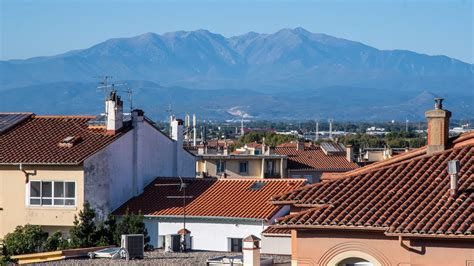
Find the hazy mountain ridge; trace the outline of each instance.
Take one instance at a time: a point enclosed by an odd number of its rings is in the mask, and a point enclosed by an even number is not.
[[[361,120],[367,121],[398,120],[410,119],[410,121],[422,120],[424,111],[433,108],[433,98],[441,95],[426,91],[420,93],[404,94],[379,89],[336,86],[312,90],[308,89],[295,92],[265,93],[248,90],[196,90],[179,87],[164,87],[149,81],[124,81],[134,90],[133,97],[133,107],[141,108],[153,119],[165,119],[169,105],[173,109],[173,113],[183,118],[185,113],[195,113],[202,119],[220,120],[236,118],[235,114],[244,113],[256,119],[280,120],[289,119],[319,119],[334,118],[338,120],[352,121]],[[104,106],[104,92],[96,89],[97,83],[93,82],[86,83],[76,82],[58,82],[11,89],[0,92],[0,111],[28,111],[40,114],[85,114],[92,115],[102,113]],[[454,113],[455,119],[473,118],[474,97],[453,96],[446,100],[445,106]],[[123,88],[117,87],[124,100],[125,111],[129,111],[130,106],[127,95],[123,92]]]
[[[229,118],[241,108],[251,116],[262,119],[331,117],[348,120],[423,118],[423,108],[430,108],[432,104],[431,96],[436,95],[445,97],[456,117],[474,117],[474,66],[445,56],[432,56],[401,50],[380,50],[361,43],[321,34],[312,33],[300,28],[281,30],[272,34],[249,33],[228,38],[205,30],[172,32],[163,34],[147,33],[135,37],[110,39],[86,49],[75,50],[59,55],[18,60],[0,61],[0,111],[33,111],[39,113],[93,113],[102,111],[101,93],[95,91],[97,76],[105,74],[114,76],[115,80],[131,80],[131,88],[136,91],[134,101],[155,117],[164,117],[168,104],[174,105],[177,113],[198,112],[210,118]],[[35,99],[25,100],[25,95]]]
[[[292,89],[314,88],[337,85],[347,85],[370,86],[375,81],[416,77],[427,79],[434,77],[456,78],[474,76],[474,66],[443,56],[430,56],[402,50],[384,51],[356,42],[333,37],[328,35],[311,33],[301,28],[284,29],[272,34],[250,33],[229,38],[203,30],[187,32],[181,31],[162,34],[146,33],[135,37],[111,39],[88,48],[50,57],[39,57],[23,60],[0,61],[1,72],[5,73],[0,80],[0,86],[9,88],[46,82],[69,81],[92,81],[94,76],[106,73],[122,79],[149,80],[168,86],[173,85],[203,89],[226,88],[245,88],[265,91],[273,88]]]

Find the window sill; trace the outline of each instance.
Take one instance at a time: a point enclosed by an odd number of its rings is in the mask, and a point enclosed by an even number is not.
[[[30,206],[26,206],[27,209],[32,210],[76,210],[78,209],[77,206],[34,206],[28,205]]]

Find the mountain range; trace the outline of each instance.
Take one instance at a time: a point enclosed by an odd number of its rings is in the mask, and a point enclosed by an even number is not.
[[[134,105],[143,108],[156,118],[163,118],[170,103],[178,116],[188,112],[195,112],[209,119],[226,119],[241,115],[258,119],[308,119],[330,117],[347,120],[422,119],[424,110],[432,106],[434,97],[446,97],[446,106],[460,119],[474,117],[474,65],[444,56],[431,56],[403,50],[380,50],[361,43],[321,34],[312,33],[300,28],[281,30],[272,34],[249,33],[228,38],[205,30],[172,32],[163,34],[147,33],[135,37],[111,39],[85,49],[71,51],[60,55],[19,60],[0,61],[0,111],[33,111],[37,113],[90,113],[101,111],[103,94],[95,89],[98,75],[113,75],[115,82],[127,81],[128,86],[134,90]]]

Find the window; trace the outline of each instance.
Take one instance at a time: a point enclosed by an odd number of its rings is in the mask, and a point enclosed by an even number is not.
[[[229,251],[232,252],[242,252],[242,238],[229,238]]]
[[[266,183],[262,182],[255,182],[251,185],[250,190],[257,191],[264,187]]]
[[[216,174],[226,173],[225,172],[225,161],[223,160],[219,160],[217,161],[216,162]]]
[[[240,174],[247,174],[248,172],[248,162],[240,162],[239,165],[239,170]]]
[[[30,188],[29,203],[30,205],[45,206],[75,206],[76,202],[75,195],[75,182],[55,181],[30,181]]]
[[[312,183],[313,181],[313,176],[311,175],[304,175],[304,178],[308,180],[308,182]]]
[[[273,160],[269,160],[267,161],[266,162],[267,166],[267,170],[266,174],[270,177],[274,177],[275,172],[274,169],[274,162]]]

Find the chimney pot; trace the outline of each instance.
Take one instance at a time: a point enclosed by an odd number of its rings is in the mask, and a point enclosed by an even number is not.
[[[442,111],[442,103],[444,99],[442,98],[436,98],[434,99],[435,101],[435,109],[437,110],[441,109]]]

